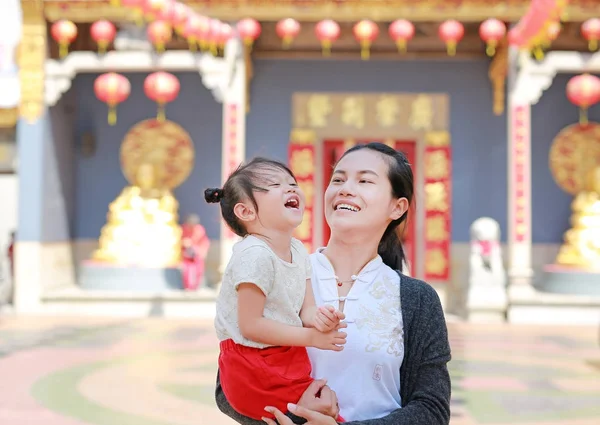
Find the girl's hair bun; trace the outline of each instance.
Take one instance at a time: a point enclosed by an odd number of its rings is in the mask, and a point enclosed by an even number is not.
[[[205,201],[208,203],[218,203],[223,197],[223,189],[219,188],[209,188],[204,191]]]

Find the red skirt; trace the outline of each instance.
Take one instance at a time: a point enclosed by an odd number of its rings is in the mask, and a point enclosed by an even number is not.
[[[230,339],[220,342],[219,370],[221,386],[228,401],[237,412],[245,416],[258,420],[264,417],[274,417],[263,409],[267,406],[274,406],[283,412],[287,412],[287,404],[297,402],[313,380],[310,375],[312,370],[306,349],[302,347],[271,347],[263,349],[254,348],[238,345]]]

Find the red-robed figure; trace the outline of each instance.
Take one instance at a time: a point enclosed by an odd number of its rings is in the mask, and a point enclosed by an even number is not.
[[[208,237],[204,228],[200,223],[200,219],[197,215],[193,214],[187,217],[182,227],[182,244],[183,278],[184,290],[197,290],[201,283],[204,275],[205,267],[205,259],[209,248],[210,242]]]

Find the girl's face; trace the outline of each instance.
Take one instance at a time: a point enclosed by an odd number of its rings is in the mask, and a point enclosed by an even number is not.
[[[404,198],[397,199],[392,196],[392,189],[388,176],[389,167],[383,154],[367,149],[362,149],[346,155],[339,161],[335,168],[324,198],[326,219],[333,233],[343,234],[347,232],[365,231],[371,234],[382,234],[391,221],[400,218],[408,208],[408,201]]]
[[[255,198],[258,208],[258,220],[263,227],[276,229],[282,231],[294,230],[302,221],[305,204],[305,198],[303,193],[297,184],[296,180],[285,171],[274,168],[263,171],[264,180],[258,184],[267,190],[266,192],[258,191],[254,193]]]

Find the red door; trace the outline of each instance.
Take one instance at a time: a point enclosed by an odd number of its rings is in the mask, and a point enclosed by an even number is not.
[[[346,149],[345,144],[343,140],[330,139],[324,141],[323,160],[323,194],[326,189],[331,178],[335,165]],[[415,242],[415,217],[413,217],[414,207],[414,202],[413,202],[406,221],[401,226],[403,230],[403,244],[404,250],[410,270],[414,270],[416,251]],[[416,150],[414,141],[396,141],[394,146],[396,150],[402,151],[406,156],[416,177]],[[323,217],[323,243],[326,244],[330,236],[330,229],[326,222],[325,217]],[[357,143],[364,143],[368,141],[364,141],[358,140]]]

